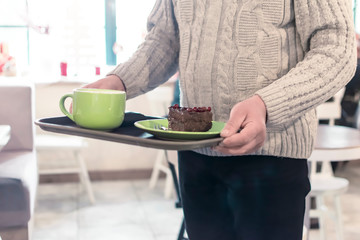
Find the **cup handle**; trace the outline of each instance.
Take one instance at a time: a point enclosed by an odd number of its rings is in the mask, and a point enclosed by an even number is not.
[[[60,98],[59,105],[61,111],[68,117],[73,121],[74,121],[74,117],[73,116],[65,107],[65,100],[70,97],[71,98],[73,99],[73,94],[66,94]]]

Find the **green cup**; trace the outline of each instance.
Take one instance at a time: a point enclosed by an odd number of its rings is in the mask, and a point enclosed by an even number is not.
[[[80,88],[73,90],[73,93],[63,95],[58,103],[62,112],[79,126],[81,127],[98,130],[110,130],[119,127],[123,122],[125,113],[126,93],[123,91],[103,89]],[[67,98],[72,98],[72,114],[65,107],[64,103]]]

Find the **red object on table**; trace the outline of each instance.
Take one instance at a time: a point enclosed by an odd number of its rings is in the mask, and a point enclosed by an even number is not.
[[[100,67],[95,67],[95,75],[100,75]]]
[[[60,64],[61,76],[67,76],[67,63],[65,62],[61,62]]]

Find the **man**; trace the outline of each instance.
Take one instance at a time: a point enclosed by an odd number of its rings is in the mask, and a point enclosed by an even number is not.
[[[250,0],[237,1],[233,0],[158,0],[149,18],[148,27],[149,32],[144,42],[127,62],[120,64],[106,77],[86,86],[94,88],[105,88],[125,90],[129,99],[151,90],[164,82],[179,69],[181,106],[210,106],[213,110],[214,120],[228,122],[220,135],[225,138],[218,147],[179,152],[179,164],[180,186],[187,232],[190,240],[232,239],[258,240],[267,239],[301,240],[305,205],[304,200],[310,190],[306,160],[311,154],[316,133],[317,121],[314,108],[331,97],[350,80],[354,72],[356,64],[355,38],[349,0],[270,0],[266,1]]]

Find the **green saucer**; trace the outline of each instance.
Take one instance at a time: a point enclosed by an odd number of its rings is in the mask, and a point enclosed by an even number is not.
[[[212,121],[212,128],[205,132],[193,132],[177,131],[157,129],[157,126],[162,126],[168,128],[168,119],[155,119],[153,120],[144,120],[135,122],[134,125],[139,128],[148,133],[152,134],[158,138],[169,140],[198,140],[219,137],[221,131],[224,127],[226,123],[222,122]]]

